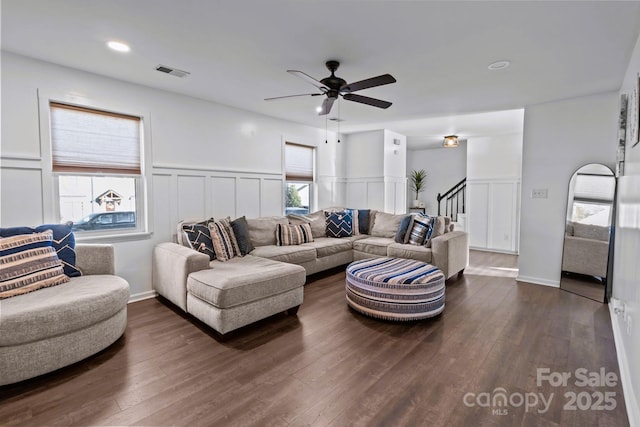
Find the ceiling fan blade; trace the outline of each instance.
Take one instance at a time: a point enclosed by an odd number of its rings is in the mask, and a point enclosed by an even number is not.
[[[348,83],[344,85],[340,88],[340,92],[353,92],[373,87],[394,83],[397,82],[395,78],[389,74],[386,74],[352,83]]]
[[[271,100],[275,100],[279,99],[295,97],[306,96],[316,96],[325,95],[322,93],[310,93],[306,94],[300,94],[283,96],[273,97],[263,99],[267,101]]]
[[[321,109],[321,111],[317,114],[320,115],[328,115],[331,110],[333,104],[336,98],[331,98],[327,97],[323,102]]]
[[[377,99],[355,94],[348,93],[343,96],[344,99],[350,101],[361,103],[381,108],[385,109],[392,105],[392,103],[387,101]]]
[[[329,88],[325,85],[324,84],[305,73],[301,71],[295,70],[287,70],[287,72],[298,77],[320,89],[323,89],[328,90]]]

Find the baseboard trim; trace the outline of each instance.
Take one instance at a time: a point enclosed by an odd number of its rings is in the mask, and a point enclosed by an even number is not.
[[[152,291],[148,291],[134,294],[130,295],[130,297],[128,303],[131,303],[140,301],[148,299],[154,298],[157,296],[157,292],[154,290],[150,290]]]
[[[529,283],[546,286],[557,288],[561,287],[560,286],[559,281],[545,279],[534,277],[518,275],[516,278],[516,281]]]
[[[640,426],[640,410],[633,386],[630,380],[630,372],[628,360],[622,344],[622,332],[619,325],[618,316],[614,311],[612,303],[608,305],[610,313],[615,346],[620,373],[625,404],[627,409],[627,413],[629,420],[630,427],[636,427]]]

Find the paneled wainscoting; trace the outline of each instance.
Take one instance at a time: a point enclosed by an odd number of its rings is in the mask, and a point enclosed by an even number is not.
[[[129,325],[124,336],[106,351],[68,368],[25,382],[0,388],[0,425],[85,425],[346,426],[430,426],[513,425],[578,426],[596,425],[623,426],[628,424],[607,306],[554,288],[515,282],[516,256],[472,251],[471,264],[462,278],[447,283],[445,312],[439,317],[418,322],[398,323],[374,320],[349,310],[345,302],[343,268],[309,278],[304,300],[297,317],[280,314],[237,331],[222,339],[196,320],[155,299],[129,304]],[[606,391],[615,404],[612,410],[571,409],[570,392],[592,397]],[[616,377],[615,386],[576,385],[575,371],[582,368],[591,373],[609,372]],[[538,368],[572,375],[566,385],[551,386],[545,379],[537,386]],[[510,400],[500,407],[493,397],[505,393]],[[517,396],[528,398],[529,407]]]

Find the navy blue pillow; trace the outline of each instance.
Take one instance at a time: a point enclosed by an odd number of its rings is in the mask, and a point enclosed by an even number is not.
[[[52,230],[53,236],[53,246],[57,253],[58,257],[62,262],[65,275],[69,277],[74,277],[81,276],[82,272],[75,266],[76,262],[75,239],[72,229],[73,223],[70,221],[64,224],[45,224],[34,228],[28,227],[20,227],[4,228],[0,229],[0,237],[8,237],[23,234],[41,233],[47,230]]]
[[[245,255],[251,252],[254,248],[250,238],[249,233],[248,224],[245,215],[234,220],[230,223],[238,244],[241,254]]]
[[[339,212],[325,212],[326,226],[326,232],[328,237],[333,237],[337,238],[346,237],[350,237],[353,233],[353,225],[352,214],[347,211],[341,211]]]
[[[358,222],[359,230],[360,234],[368,234],[369,232],[369,224],[370,210],[367,209],[365,210],[358,209]]]
[[[396,243],[405,243],[404,241],[409,227],[411,223],[412,216],[411,215],[407,215],[407,216],[403,218],[397,231],[394,239]]]

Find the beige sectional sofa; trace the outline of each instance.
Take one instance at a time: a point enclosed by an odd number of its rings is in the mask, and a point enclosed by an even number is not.
[[[451,231],[448,222],[443,218],[439,218],[440,231],[429,247],[395,243],[394,237],[405,215],[394,215],[372,211],[368,233],[341,238],[326,237],[324,211],[318,211],[303,218],[278,216],[247,219],[249,236],[254,248],[248,255],[221,262],[185,246],[181,232],[177,233],[177,243],[166,242],[155,246],[153,257],[153,288],[162,296],[222,334],[282,311],[296,312],[303,299],[303,286],[307,275],[344,265],[358,259],[387,256],[415,259],[435,265],[442,270],[446,279],[462,272],[468,263],[468,235],[460,231]],[[301,222],[310,222],[314,242],[291,246],[276,246],[276,229],[278,224],[287,225]]]

